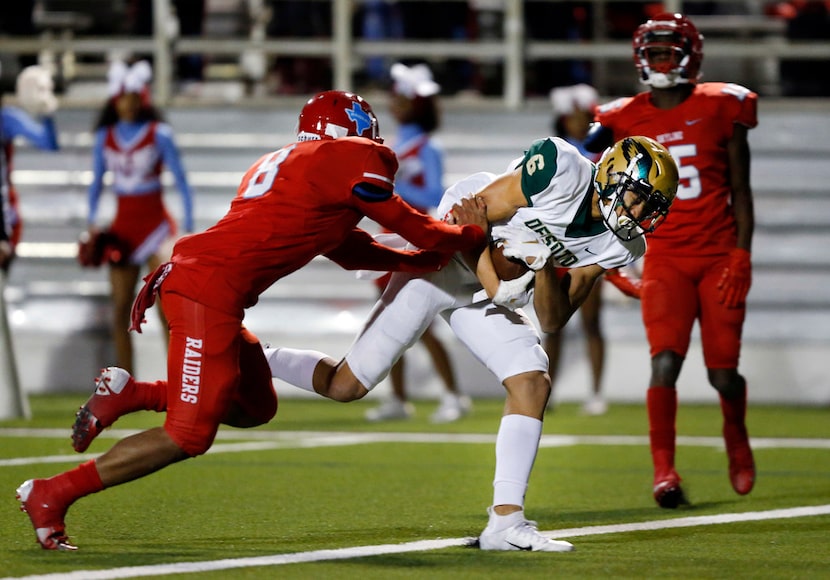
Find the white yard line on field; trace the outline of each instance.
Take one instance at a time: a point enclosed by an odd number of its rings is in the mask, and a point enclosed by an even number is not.
[[[202,572],[348,559],[383,555],[425,551],[468,545],[471,538],[455,538],[453,539],[427,540],[398,544],[377,545],[242,558],[115,568],[103,570],[83,570],[50,574],[17,577],[17,580],[104,580]],[[551,538],[570,538],[596,535],[722,524],[751,521],[805,517],[830,514],[830,505],[820,505],[752,512],[690,517],[635,523],[584,527],[541,532]],[[550,557],[568,557],[563,555]]]
[[[217,440],[208,453],[224,453],[278,449],[323,447],[378,443],[446,443],[495,444],[495,435],[479,434],[361,432],[289,431],[267,431],[223,430],[218,433]],[[582,445],[631,446],[648,445],[648,438],[643,436],[587,435],[543,435],[540,442],[542,448]],[[753,449],[774,448],[830,449],[830,439],[806,438],[751,438]],[[71,463],[97,457],[97,454],[66,454],[60,455],[0,459],[0,467],[53,463]],[[0,430],[0,438],[65,438],[69,443],[69,429],[42,429],[6,428]],[[677,440],[677,445],[722,448],[724,444],[720,437],[690,437],[679,436]],[[120,439],[138,431],[111,429],[103,432],[98,438]],[[238,443],[223,443],[223,441],[238,441]]]

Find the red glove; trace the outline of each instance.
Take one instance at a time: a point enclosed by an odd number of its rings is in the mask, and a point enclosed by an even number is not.
[[[168,262],[159,266],[155,271],[144,278],[145,283],[133,303],[130,317],[131,323],[128,330],[142,333],[141,326],[146,321],[144,317],[145,311],[154,305],[158,291],[162,283],[172,269],[172,262]]]
[[[744,304],[752,282],[751,254],[746,250],[739,248],[734,248],[730,253],[729,265],[724,269],[718,287],[720,291],[719,302],[723,304],[728,308],[734,308]]]
[[[608,270],[605,274],[605,278],[621,291],[625,295],[633,298],[640,299],[641,295],[642,281],[639,279],[631,278],[616,268]]]

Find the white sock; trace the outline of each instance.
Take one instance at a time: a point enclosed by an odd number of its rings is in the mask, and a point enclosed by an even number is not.
[[[313,373],[318,363],[329,356],[321,352],[312,350],[303,350],[280,347],[278,348],[265,348],[264,352],[270,368],[272,377],[279,379],[295,386],[314,393],[313,382]]]
[[[542,421],[528,416],[513,414],[502,418],[496,441],[496,466],[495,471],[493,505],[514,505],[523,506],[530,475],[537,452],[542,430]]]
[[[508,528],[526,519],[525,518],[523,509],[506,515],[500,515],[495,513],[491,507],[489,513],[489,518],[487,528],[492,531],[499,531]]]

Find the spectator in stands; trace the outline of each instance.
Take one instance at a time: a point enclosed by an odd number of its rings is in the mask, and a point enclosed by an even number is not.
[[[325,2],[310,2],[306,0],[267,0],[271,11],[271,19],[267,28],[267,36],[279,38],[291,37],[308,38],[332,38],[332,8]],[[331,72],[329,59],[316,57],[294,56],[278,56],[273,66],[276,79],[276,93],[281,94],[304,94],[318,92],[331,85]]]
[[[8,1],[0,2],[0,34],[19,37],[33,37],[36,33],[36,29],[34,23],[34,16],[35,0],[18,0]],[[17,64],[22,68],[37,64],[37,55],[31,54],[26,54],[17,56]]]
[[[171,0],[171,5],[174,11],[178,24],[178,34],[183,37],[199,37],[203,34],[206,10],[206,0]],[[154,31],[154,0],[130,0],[129,12],[131,24],[131,33],[142,36],[152,36]],[[199,54],[187,54],[176,57],[176,76],[185,88],[192,86],[196,87],[204,78],[204,57]],[[152,54],[140,56],[152,63]]]
[[[431,136],[441,123],[438,96],[441,87],[433,80],[432,72],[426,64],[417,64],[411,67],[396,62],[391,68],[393,84],[390,109],[399,126],[392,147],[400,164],[396,176],[396,192],[411,205],[426,213],[434,212],[443,196],[444,152]],[[444,387],[440,405],[430,418],[434,423],[454,422],[470,411],[471,399],[460,394],[447,349],[430,325],[420,338],[430,357]],[[408,400],[405,384],[404,356],[392,366],[389,374],[393,393],[391,398],[377,407],[367,411],[366,418],[370,421],[378,421],[410,418],[414,412],[414,407]],[[388,274],[376,281],[381,295],[392,275]]]
[[[172,127],[164,122],[160,111],[151,104],[148,84],[153,73],[145,60],[131,65],[116,60],[109,70],[109,96],[96,122],[93,150],[93,177],[88,192],[89,205],[87,238],[90,244],[96,244],[101,234],[98,211],[105,172],[110,171],[113,177],[113,191],[117,198],[116,216],[106,229],[108,244],[105,259],[109,265],[113,307],[112,334],[114,340],[118,365],[131,373],[134,367],[132,341],[128,330],[130,323],[130,310],[141,271],[145,265],[152,271],[169,257],[170,248],[178,230],[164,204],[161,181],[163,166],[171,171],[183,202],[181,231],[188,233],[193,232],[192,192],[175,143]],[[167,325],[160,309],[163,330]]]
[[[826,41],[830,40],[830,2],[823,0],[793,0],[784,2],[776,2],[767,8],[768,13],[787,20],[787,38],[796,41],[822,40]],[[830,95],[830,63],[827,59],[802,61],[783,59],[780,65],[782,91],[785,96],[816,97]]]
[[[591,40],[593,30],[592,22],[594,2],[581,2],[560,1],[556,2],[527,2],[524,6],[524,21],[528,40],[583,42]],[[525,69],[527,73],[526,83],[527,93],[540,95],[544,94],[550,86],[571,85],[590,83],[592,74],[589,60],[537,59],[528,62]]]
[[[360,7],[361,29],[362,37],[366,40],[378,40],[401,39],[405,37],[403,19],[399,2],[390,2],[386,0],[365,0]],[[388,66],[388,59],[384,56],[373,56],[366,59],[365,73],[369,82],[380,85],[386,81]]]

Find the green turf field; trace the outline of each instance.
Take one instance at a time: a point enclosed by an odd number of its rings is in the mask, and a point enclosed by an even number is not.
[[[464,538],[475,536],[487,522],[485,510],[491,499],[495,436],[502,401],[476,401],[473,415],[449,426],[436,426],[426,421],[433,404],[421,402],[418,418],[404,423],[366,424],[361,417],[371,403],[339,404],[327,401],[284,399],[275,422],[255,430],[222,429],[212,452],[138,481],[82,499],[68,512],[67,531],[80,550],[73,553],[43,551],[37,545],[27,517],[18,511],[13,491],[25,479],[52,475],[81,461],[70,447],[69,430],[74,413],[84,396],[33,397],[34,421],[0,421],[0,533],[0,577],[44,576],[73,579],[146,577],[209,578],[437,578],[830,578],[830,409],[751,406],[748,423],[754,445],[759,481],[748,497],[739,497],[730,489],[720,437],[720,412],[716,406],[681,405],[678,420],[678,466],[693,505],[679,510],[661,510],[653,503],[645,410],[637,405],[613,405],[606,417],[580,417],[576,405],[563,405],[548,417],[525,508],[543,531],[572,530],[555,535],[573,541],[574,553],[488,553],[461,546]],[[164,416],[143,412],[123,419],[89,448],[92,454],[103,452],[127,430],[159,425]],[[284,563],[294,554],[296,563]]]

